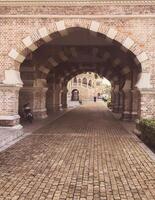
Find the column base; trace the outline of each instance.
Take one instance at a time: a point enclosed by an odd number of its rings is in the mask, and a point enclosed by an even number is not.
[[[134,121],[138,119],[138,113],[136,112],[132,112],[131,115],[131,119]]]
[[[122,116],[122,120],[127,121],[131,121],[132,120],[132,116],[130,112],[126,111],[124,112],[123,112]]]
[[[18,127],[20,123],[20,116],[18,115],[13,115],[9,116],[0,116],[0,126],[3,127]]]

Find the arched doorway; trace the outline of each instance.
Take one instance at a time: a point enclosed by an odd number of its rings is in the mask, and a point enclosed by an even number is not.
[[[79,91],[76,89],[75,88],[72,92],[71,99],[71,101],[79,101]]]

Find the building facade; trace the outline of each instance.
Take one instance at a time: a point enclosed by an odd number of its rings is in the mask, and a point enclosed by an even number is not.
[[[80,101],[78,100],[85,101],[93,101],[94,97],[102,99],[100,98],[104,97],[107,98],[111,95],[109,95],[111,87],[109,86],[107,91],[107,85],[104,81],[104,78],[99,77],[98,75],[90,72],[85,73],[81,74],[80,74],[71,79],[68,83],[67,87],[68,91],[67,96],[68,96],[68,100],[75,101]]]
[[[114,112],[121,112],[123,119],[146,118],[151,118],[155,117],[155,15],[155,1],[131,0],[121,1],[117,0],[113,1],[108,0],[58,1],[18,1],[12,0],[7,1],[1,0],[0,3],[0,85],[0,126],[8,126],[17,127],[20,123],[20,113],[24,104],[30,102],[35,117],[42,118],[46,117],[48,113],[58,109],[61,101],[62,107],[67,107],[67,82],[80,73],[91,71],[105,77],[111,82],[112,88],[112,106]]]

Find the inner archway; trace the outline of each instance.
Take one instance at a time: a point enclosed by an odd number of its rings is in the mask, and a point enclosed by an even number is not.
[[[72,101],[79,101],[79,91],[77,89],[73,89],[75,90],[72,90],[71,95],[72,93],[71,100]]]

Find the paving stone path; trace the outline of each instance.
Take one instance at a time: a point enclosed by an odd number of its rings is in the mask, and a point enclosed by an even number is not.
[[[133,135],[128,133],[121,125],[101,103],[92,103],[73,110],[54,122],[28,136],[0,154],[0,200],[64,200],[155,200],[155,162],[140,144],[140,141],[136,139]]]

